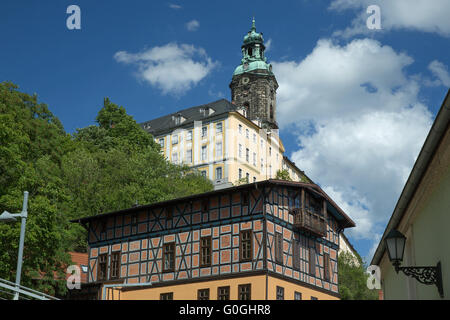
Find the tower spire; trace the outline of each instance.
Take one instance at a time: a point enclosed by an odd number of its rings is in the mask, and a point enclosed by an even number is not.
[[[256,31],[255,21],[255,17],[253,16],[252,22],[252,26],[251,30],[254,31]]]

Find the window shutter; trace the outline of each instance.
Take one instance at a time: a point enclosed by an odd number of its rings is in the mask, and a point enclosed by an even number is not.
[[[313,247],[312,246],[309,250],[309,271],[310,275],[315,276],[316,263],[316,259],[315,248]]]
[[[275,233],[275,259],[277,263],[282,264],[283,264],[283,237],[281,233]]]

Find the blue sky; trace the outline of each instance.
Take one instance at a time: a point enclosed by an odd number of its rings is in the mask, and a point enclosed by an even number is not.
[[[450,85],[449,66],[450,38],[449,1],[397,0],[395,5],[386,0],[311,0],[251,2],[251,1],[55,1],[2,1],[0,5],[0,25],[2,32],[0,56],[0,81],[9,80],[19,85],[21,90],[38,96],[62,122],[67,132],[93,124],[105,96],[123,106],[139,123],[180,109],[230,97],[229,85],[233,71],[241,59],[240,47],[254,15],[258,32],[263,32],[268,50],[266,54],[279,82],[277,115],[288,156],[315,181],[321,185],[356,222],[359,227],[345,232],[359,252],[369,260],[396,202],[431,125]],[[81,30],[70,30],[66,28],[67,6],[77,4],[81,10]],[[370,16],[365,10],[374,3],[381,8],[381,30],[369,30],[364,22]]]

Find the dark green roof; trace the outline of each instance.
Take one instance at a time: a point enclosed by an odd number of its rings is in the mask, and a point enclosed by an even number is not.
[[[194,125],[194,121],[204,121],[208,119],[212,119],[224,114],[237,110],[237,106],[225,99],[222,99],[217,101],[206,104],[185,109],[176,112],[165,116],[144,122],[140,124],[143,129],[155,136],[175,130],[177,128],[190,127]],[[181,123],[176,123],[176,116],[180,116],[185,120]],[[206,110],[205,112],[201,110]]]

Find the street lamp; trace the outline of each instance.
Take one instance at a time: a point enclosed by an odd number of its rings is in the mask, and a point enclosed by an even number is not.
[[[402,271],[405,275],[413,277],[421,283],[428,285],[436,285],[441,298],[444,297],[443,293],[442,278],[441,265],[440,260],[436,266],[416,267],[412,266],[400,267],[403,258],[406,240],[406,237],[400,232],[398,230],[392,229],[385,238],[385,242],[390,260],[394,267],[396,272]]]
[[[28,192],[25,190],[24,195],[22,213],[12,214],[6,211],[3,212],[0,216],[0,222],[13,222],[17,220],[16,218],[21,218],[21,228],[19,244],[19,248],[17,265],[16,276],[16,280],[15,284],[18,291],[20,285],[21,275],[23,252],[25,233],[27,214]],[[19,300],[19,292],[15,291],[13,300]]]

